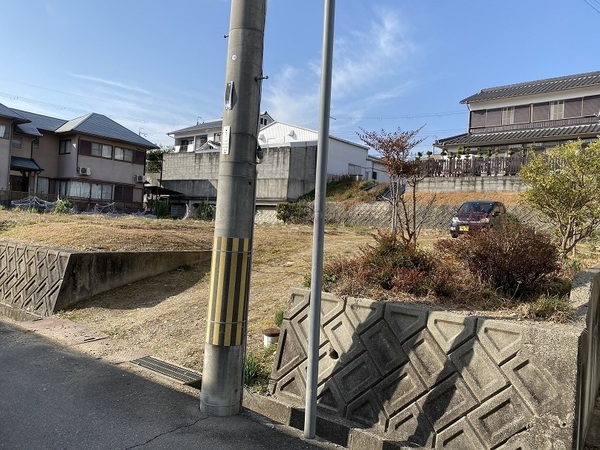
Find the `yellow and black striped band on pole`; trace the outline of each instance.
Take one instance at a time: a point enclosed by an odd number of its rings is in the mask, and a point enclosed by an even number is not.
[[[250,275],[251,240],[246,238],[232,238],[215,236],[212,257],[206,342],[213,345],[224,346],[240,346],[244,337],[247,315]]]

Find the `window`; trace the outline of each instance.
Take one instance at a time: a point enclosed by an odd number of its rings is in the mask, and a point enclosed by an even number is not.
[[[533,122],[541,121],[545,121],[550,119],[550,104],[548,103],[533,104]]]
[[[563,119],[564,117],[564,101],[556,101],[550,103],[550,120],[556,120]]]
[[[71,142],[70,138],[65,140],[60,140],[59,145],[59,154],[70,154],[71,150]]]
[[[119,147],[115,147],[115,154],[114,159],[129,162],[133,162],[133,158],[134,154],[133,150]]]
[[[133,187],[121,186],[115,186],[114,199],[115,201],[132,202],[133,200]]]
[[[502,125],[502,110],[500,109],[494,109],[490,110],[487,110],[487,113],[486,126],[490,127],[491,126],[497,126]]]
[[[14,136],[13,137],[11,143],[11,147],[14,148],[22,148],[23,141],[22,137]]]
[[[200,135],[195,137],[195,150],[199,150],[207,141],[208,136],[206,135]]]
[[[112,158],[112,147],[109,145],[92,142],[91,145],[91,155],[93,156],[105,158],[110,159]]]
[[[267,124],[267,118],[265,117],[261,117],[260,120],[260,125],[262,126],[266,126]]]
[[[9,135],[9,130],[10,132],[9,126],[4,124],[0,124],[0,138],[4,139],[8,139]]]
[[[478,110],[476,111],[471,111],[471,128],[485,127],[486,123],[486,110]]]
[[[39,149],[39,142],[40,144],[39,138],[37,138],[32,141],[32,145],[33,149]]]
[[[91,199],[102,200],[106,200],[110,201],[112,198],[112,185],[100,184],[91,184]]]
[[[502,125],[506,125],[513,124],[514,122],[514,118],[515,108],[513,107],[502,108]]]

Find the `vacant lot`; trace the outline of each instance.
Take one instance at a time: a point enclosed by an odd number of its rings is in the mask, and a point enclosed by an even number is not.
[[[129,285],[95,297],[62,314],[64,316],[110,335],[125,349],[133,346],[145,349],[155,356],[199,370],[202,366],[208,290],[209,267],[200,265],[187,270],[176,271]],[[0,211],[0,238],[47,246],[81,251],[102,250],[106,251],[129,250],[211,250],[213,231],[212,223],[190,220],[161,220],[131,217],[108,217],[96,215],[45,215]],[[262,329],[272,324],[277,309],[285,308],[290,288],[302,286],[305,275],[310,273],[312,250],[312,226],[261,225],[255,228],[252,278],[250,301],[248,346],[251,351],[262,346]],[[328,227],[325,236],[325,259],[357,253],[361,247],[373,243],[372,234],[375,230],[341,227]],[[450,203],[457,203],[478,196],[472,193],[444,194],[439,200]],[[424,231],[421,242],[426,245],[446,234],[437,231]],[[493,196],[511,205],[518,198],[515,194],[497,194]]]

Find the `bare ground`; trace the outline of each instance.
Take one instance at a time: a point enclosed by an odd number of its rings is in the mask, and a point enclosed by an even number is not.
[[[195,266],[187,270],[179,270],[125,286],[97,296],[60,315],[108,335],[125,351],[131,348],[140,348],[157,357],[198,370],[202,367],[210,268],[208,264]],[[94,215],[44,215],[0,211],[0,239],[81,251],[102,250],[107,251],[130,250],[210,250],[213,236],[213,224],[199,221],[168,220],[128,217],[110,217]],[[272,325],[276,311],[286,306],[291,288],[302,286],[305,275],[310,273],[312,253],[312,226],[261,225],[255,227],[248,327],[248,351],[258,351],[262,346],[262,329]],[[337,256],[355,254],[362,247],[373,243],[372,230],[342,227],[327,227],[325,235],[324,255],[326,260]],[[457,203],[482,195],[479,193],[460,193],[456,194],[438,194],[437,202]],[[439,237],[441,232],[425,230],[420,241],[426,245]],[[492,196],[509,204],[516,202],[518,194],[500,194]],[[100,346],[94,352],[103,357]]]

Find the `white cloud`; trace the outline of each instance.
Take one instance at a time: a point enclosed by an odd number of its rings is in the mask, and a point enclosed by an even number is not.
[[[410,29],[401,19],[398,10],[380,9],[375,10],[371,19],[361,31],[355,27],[349,31],[344,29],[344,23],[335,27],[340,29],[334,45],[334,57],[332,83],[332,113],[334,117],[350,119],[349,125],[355,124],[363,116],[376,114],[378,107],[397,99],[414,86],[414,82],[407,79],[410,69],[410,57],[416,53],[417,46],[410,38]],[[263,104],[275,119],[312,127],[316,126],[318,117],[320,81],[320,60],[315,59],[295,66],[286,66],[278,75],[272,76],[265,86]],[[339,120],[333,127],[339,128],[343,126]]]
[[[139,93],[150,95],[150,92],[144,89],[134,86],[130,86],[125,84],[118,81],[108,80],[93,76],[72,73],[68,73],[70,76],[84,80],[90,81],[122,89]]]

